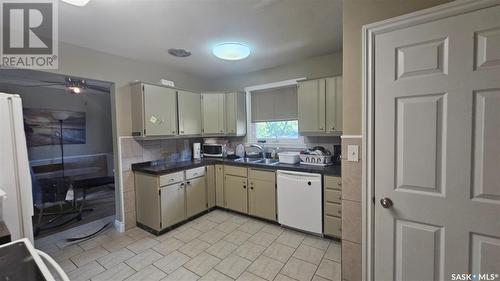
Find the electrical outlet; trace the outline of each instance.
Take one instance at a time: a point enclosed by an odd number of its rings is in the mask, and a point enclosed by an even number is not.
[[[357,145],[348,145],[348,155],[347,160],[353,162],[358,162],[359,160],[359,146]]]

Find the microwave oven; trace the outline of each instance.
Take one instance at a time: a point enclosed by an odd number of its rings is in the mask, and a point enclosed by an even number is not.
[[[226,144],[214,144],[204,143],[203,146],[203,153],[204,157],[226,157],[227,155]]]

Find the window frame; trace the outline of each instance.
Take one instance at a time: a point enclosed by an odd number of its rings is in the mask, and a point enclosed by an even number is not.
[[[304,147],[305,143],[304,141],[304,137],[299,134],[297,139],[278,139],[274,138],[258,139],[256,136],[256,125],[251,120],[251,92],[256,91],[269,89],[281,87],[297,85],[299,81],[308,79],[304,77],[299,78],[264,84],[247,87],[245,88],[246,96],[247,122],[247,132],[246,143],[257,143],[260,141],[265,141],[266,144],[271,144],[279,146],[296,147]]]

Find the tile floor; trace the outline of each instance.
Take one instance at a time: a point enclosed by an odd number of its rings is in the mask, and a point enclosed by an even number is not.
[[[108,221],[113,221],[111,217],[35,241],[36,247],[49,253],[66,271],[71,280],[247,280],[332,280],[336,281],[341,279],[340,250],[340,243],[290,230],[254,219],[221,210],[215,210],[161,236],[155,236],[137,227],[121,234],[112,228],[93,238],[83,242],[70,244],[65,242],[65,238],[91,233]]]

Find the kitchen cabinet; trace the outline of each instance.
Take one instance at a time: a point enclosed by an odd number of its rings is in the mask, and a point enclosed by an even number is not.
[[[244,93],[234,92],[230,93],[226,93],[226,135],[237,136],[244,136],[246,133],[246,103],[245,99],[246,97]]]
[[[342,131],[342,76],[310,80],[298,82],[298,125],[299,133],[303,135],[340,135]]]
[[[195,168],[159,176],[147,174],[135,171],[136,215],[137,221],[139,225],[145,226],[158,232],[201,213],[207,209],[207,188],[205,172],[206,167]]]
[[[202,133],[203,135],[240,136],[246,135],[246,107],[245,94],[236,92],[224,93],[217,92],[219,93],[202,93],[202,112],[203,126]]]
[[[186,216],[191,217],[200,213],[207,209],[206,188],[205,177],[200,177],[192,179],[187,179],[185,183],[186,203]]]
[[[342,227],[341,229],[342,219],[342,211],[341,184],[341,177],[325,176],[324,179],[324,234],[336,237],[341,239]]]
[[[185,205],[185,189],[184,191],[185,186],[184,183],[178,183],[174,184],[161,187],[160,191],[161,207],[161,224],[160,229],[166,227],[173,225],[182,221],[186,218]]]
[[[226,208],[243,213],[248,213],[247,198],[247,178],[238,176],[229,175],[225,175],[224,187],[225,205]]]
[[[225,132],[225,93],[202,93],[202,112],[203,126],[202,133],[205,135],[223,135]]]
[[[179,131],[179,135],[200,135],[202,130],[201,109],[201,94],[182,90],[177,90],[178,111]]]
[[[177,124],[178,120],[177,103],[177,93],[176,89],[148,84],[142,83],[136,83],[131,86],[132,135],[146,137],[151,136],[155,137],[162,136],[172,136],[177,135]]]
[[[208,206],[206,207],[210,208],[214,207],[216,204],[216,183],[215,166],[213,165],[208,165],[210,166],[206,166],[206,175],[207,195],[207,202]]]
[[[326,132],[330,134],[336,134],[341,135],[342,131],[343,113],[342,109],[343,107],[342,102],[343,96],[342,75],[337,77],[331,77],[325,79],[326,111]]]
[[[249,168],[248,171],[248,181],[249,185],[248,196],[248,213],[251,215],[262,218],[275,221],[277,217],[276,206],[276,181],[275,172]]]
[[[215,178],[216,206],[223,207],[224,207],[224,166],[222,165],[215,165]]]

